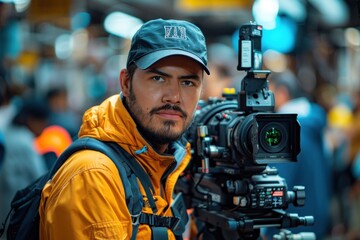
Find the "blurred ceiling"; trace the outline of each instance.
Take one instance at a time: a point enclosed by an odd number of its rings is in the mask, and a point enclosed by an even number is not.
[[[131,15],[145,21],[156,18],[166,18],[183,19],[191,21],[200,27],[208,39],[213,39],[231,36],[241,25],[254,20],[253,7],[257,3],[264,2],[270,6],[275,4],[278,5],[279,15],[284,15],[291,19],[307,32],[316,31],[328,32],[329,29],[351,27],[360,27],[360,0],[53,0],[50,2],[46,0],[31,0],[30,6],[28,10],[28,19],[34,23],[40,23],[45,22],[52,23],[61,28],[70,29],[72,18],[75,12],[83,11],[90,13],[92,25],[97,27],[98,34],[108,35],[103,26],[104,20],[109,13],[116,11]],[[1,1],[24,1],[26,0],[0,0]],[[256,13],[259,12],[257,8]]]
[[[156,18],[162,18],[185,19],[191,21],[200,27],[208,37],[213,37],[232,34],[235,28],[236,28],[241,24],[247,22],[252,19],[251,12],[251,6],[254,1],[246,0],[239,1],[229,0],[224,1],[218,0],[199,1],[193,0],[124,0],[120,1],[116,0],[109,0],[105,1],[99,0],[86,0],[87,9],[95,19],[94,20],[101,23],[109,12],[116,11],[120,11],[139,18],[145,21]]]
[[[120,0],[86,0],[86,7],[88,11],[92,13],[95,21],[102,22],[107,14],[112,11],[120,11],[137,17],[145,21],[155,18],[178,18],[190,20],[199,26],[208,37],[214,37],[231,34],[242,24],[254,19],[252,13],[252,6],[255,0]],[[347,26],[359,27],[360,23],[360,2],[357,0],[279,0],[280,13],[296,18],[299,11],[303,11],[307,18],[307,24],[310,20],[314,26],[321,29],[325,29],[337,27],[349,27]]]

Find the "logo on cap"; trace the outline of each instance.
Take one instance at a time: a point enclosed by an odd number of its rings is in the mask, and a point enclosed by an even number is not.
[[[187,39],[186,32],[186,28],[182,26],[164,26],[165,32],[165,39],[170,38],[177,39],[181,39],[185,40]]]

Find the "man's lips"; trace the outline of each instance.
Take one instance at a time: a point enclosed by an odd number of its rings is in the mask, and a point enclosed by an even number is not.
[[[156,112],[156,114],[164,118],[170,119],[174,119],[175,120],[181,118],[183,118],[184,117],[182,113],[178,111],[172,110],[160,110]]]

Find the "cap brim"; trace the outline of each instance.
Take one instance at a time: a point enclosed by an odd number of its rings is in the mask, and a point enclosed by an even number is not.
[[[148,54],[135,61],[136,65],[141,69],[146,69],[148,68],[156,62],[166,57],[177,55],[187,56],[187,57],[191,58],[199,63],[207,74],[208,74],[209,76],[210,72],[207,66],[203,63],[201,59],[195,55],[189,52],[184,51],[182,50],[173,49],[169,50],[159,50]]]

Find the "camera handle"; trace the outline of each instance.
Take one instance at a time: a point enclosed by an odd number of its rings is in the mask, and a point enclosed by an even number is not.
[[[237,217],[226,215],[225,212],[208,210],[203,208],[195,208],[195,217],[206,224],[203,239],[211,240],[210,235],[216,236],[217,240],[221,239],[228,240],[255,240],[260,238],[260,229],[266,227],[290,228],[292,227],[313,225],[314,221],[312,216],[299,217],[298,214],[289,214],[283,211],[271,211],[265,219],[263,213],[260,218],[256,218],[256,216],[246,215]],[[304,238],[308,240],[315,238]],[[284,236],[285,232],[280,235]],[[206,235],[209,234],[209,237]]]
[[[267,70],[249,70],[241,82],[241,89],[239,93],[238,100],[239,110],[247,113],[251,112],[268,111],[274,111],[275,100],[273,94],[269,89],[268,85],[268,81],[267,79],[271,71]]]

